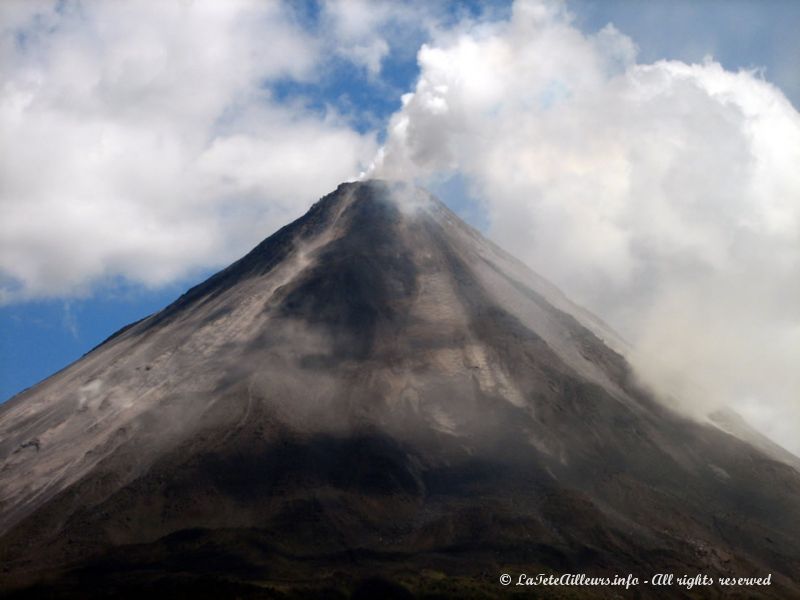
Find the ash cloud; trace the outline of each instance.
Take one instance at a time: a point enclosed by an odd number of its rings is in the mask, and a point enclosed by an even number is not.
[[[733,405],[761,430],[800,453],[800,213],[800,115],[779,89],[753,71],[729,72],[711,58],[697,65],[670,60],[639,64],[635,42],[610,25],[590,36],[578,31],[563,3],[517,2],[509,20],[464,25],[441,33],[419,50],[420,79],[388,126],[388,137],[370,172],[378,176],[430,180],[455,171],[464,176],[490,216],[489,235],[622,332],[634,345],[633,361],[645,380],[694,415],[704,415],[720,406]]]

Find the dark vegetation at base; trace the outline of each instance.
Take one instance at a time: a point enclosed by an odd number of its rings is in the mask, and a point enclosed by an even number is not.
[[[50,585],[44,584],[21,591],[0,594],[1,600],[168,600],[412,600],[444,600],[449,599],[472,600],[487,600],[505,598],[535,598],[541,600],[641,600],[657,599],[692,600],[757,600],[761,598],[792,599],[793,595],[763,595],[758,588],[722,588],[717,586],[683,589],[676,586],[660,589],[643,584],[626,589],[622,587],[531,587],[499,584],[499,576],[493,572],[476,576],[459,574],[450,575],[422,567],[419,573],[356,575],[339,571],[320,577],[311,576],[306,580],[253,580],[218,579],[184,573],[158,574],[143,572],[116,574],[86,572]],[[527,572],[549,572],[535,567]]]
[[[688,548],[660,543],[649,549],[639,538],[627,535],[583,493],[554,484],[534,458],[519,459],[521,448],[510,440],[473,458],[465,457],[421,472],[402,445],[376,434],[343,439],[320,436],[302,443],[294,439],[268,446],[244,430],[238,443],[226,452],[181,458],[181,450],[142,479],[71,525],[64,533],[79,545],[81,535],[96,542],[106,528],[129,518],[145,526],[143,519],[174,518],[166,525],[176,531],[154,541],[111,546],[87,562],[79,562],[52,581],[0,597],[15,598],[338,598],[359,597],[384,585],[401,594],[401,586],[418,598],[501,598],[510,593],[495,581],[502,572],[611,573],[694,572],[701,557]],[[195,526],[227,506],[261,513],[247,528]],[[554,589],[536,593],[539,598],[603,598],[600,591],[589,589]],[[673,588],[670,594],[649,594],[647,589],[617,597],[717,598],[718,587],[686,595]],[[141,514],[141,504],[149,498],[164,498],[176,508],[157,515]],[[734,558],[730,569],[741,574],[753,572],[757,566]],[[778,583],[762,597],[787,598],[792,594]],[[269,492],[282,499],[272,511],[264,504]],[[379,540],[395,537],[401,541],[384,544]],[[757,591],[746,597],[761,598]]]

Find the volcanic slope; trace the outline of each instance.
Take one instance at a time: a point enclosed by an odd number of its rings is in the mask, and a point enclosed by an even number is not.
[[[16,597],[133,597],[160,592],[173,597],[260,597],[346,593],[361,585],[402,586],[419,595],[500,594],[499,573],[568,572],[607,575],[632,573],[644,580],[656,573],[761,576],[772,573],[771,587],[741,590],[756,597],[800,598],[800,472],[720,428],[684,419],[640,389],[623,355],[624,343],[604,324],[467,225],[426,191],[402,185],[368,181],[344,184],[234,264],[192,289],[165,309],[120,331],[74,364],[0,406],[0,590]],[[685,597],[685,589],[638,587],[639,597]],[[612,597],[616,590],[574,588],[572,597]],[[692,597],[720,597],[720,587],[692,590]]]

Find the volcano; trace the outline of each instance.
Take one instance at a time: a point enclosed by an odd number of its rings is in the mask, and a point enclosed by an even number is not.
[[[507,592],[498,579],[501,574],[574,573],[611,577],[630,573],[644,581],[658,574],[772,578],[769,587],[670,586],[535,588],[540,597],[800,597],[800,477],[795,456],[736,433],[747,426],[701,422],[680,416],[639,383],[625,358],[626,345],[609,327],[463,222],[443,204],[421,189],[376,180],[343,184],[232,265],[193,288],[164,310],[122,329],[77,362],[0,406],[0,590],[10,598],[141,597],[146,594],[193,598],[358,597],[495,597]]]

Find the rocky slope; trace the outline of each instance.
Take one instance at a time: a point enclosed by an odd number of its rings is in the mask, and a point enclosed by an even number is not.
[[[258,597],[346,593],[360,586],[385,586],[383,594],[499,595],[505,591],[496,581],[502,572],[632,573],[644,579],[656,573],[756,576],[772,573],[773,586],[739,591],[761,597],[800,597],[800,472],[726,430],[678,417],[638,387],[620,350],[623,344],[608,327],[458,219],[444,205],[421,190],[373,181],[345,184],[231,266],[191,290],[166,309],[123,330],[71,366],[0,406],[0,589],[16,597],[166,594],[172,597]],[[544,590],[556,597],[689,597],[677,586],[658,591],[642,585],[630,596],[606,589]],[[691,597],[721,597],[722,589],[693,589]]]

